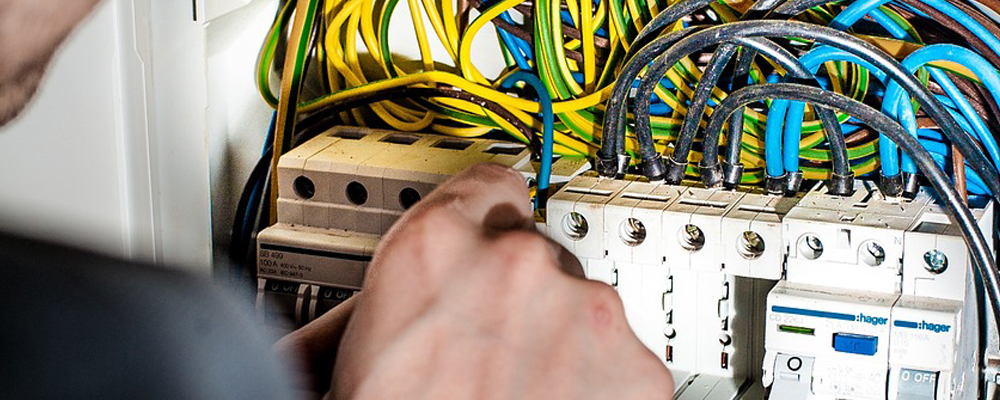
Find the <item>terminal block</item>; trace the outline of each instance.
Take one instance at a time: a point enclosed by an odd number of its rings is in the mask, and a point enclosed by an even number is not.
[[[781,219],[797,200],[758,193],[652,183],[641,180],[615,180],[583,175],[572,180],[549,200],[547,227],[549,235],[580,258],[588,278],[606,282],[615,287],[622,299],[629,325],[644,344],[671,368],[678,387],[678,399],[735,399],[760,386],[765,298],[782,271]],[[735,265],[741,275],[731,273],[726,266],[726,250],[738,251],[736,237],[726,237],[727,227],[744,232],[757,228],[762,239],[771,243],[772,251],[751,257],[759,263]]]
[[[903,249],[903,235],[912,225],[930,199],[926,193],[921,193],[914,199],[886,198],[871,183],[859,182],[858,188],[851,198],[827,194],[825,185],[820,185],[805,195],[784,219],[784,239],[788,250],[786,279],[791,282],[885,293],[901,293],[900,278]]]
[[[529,183],[534,180],[535,172],[529,149],[523,144],[483,139],[463,139],[438,135],[416,134],[351,127],[337,127],[302,144],[281,157],[278,167],[278,223],[262,231],[258,236],[258,315],[270,325],[293,328],[311,321],[361,289],[367,265],[380,238],[405,211],[430,193],[436,186],[471,165],[486,162],[502,164],[520,171]],[[553,166],[552,183],[564,183],[589,168],[584,159],[561,158]]]

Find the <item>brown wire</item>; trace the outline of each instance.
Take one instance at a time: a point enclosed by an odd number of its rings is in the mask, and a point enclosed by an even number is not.
[[[956,34],[958,38],[965,41],[992,64],[996,68],[1000,69],[1000,56],[993,52],[981,39],[966,28],[948,16],[920,0],[900,0],[904,3],[925,14],[930,18],[932,22],[939,24]],[[1000,38],[1000,28],[994,24],[990,23],[984,25],[990,32]],[[910,14],[906,17],[912,23],[923,19],[911,13],[904,11],[901,15]],[[901,10],[894,8],[895,12]],[[915,22],[921,24],[922,22]]]
[[[983,98],[979,92],[975,88],[975,84],[960,76],[951,73],[945,72],[959,90],[965,97],[974,110],[982,119],[986,120],[990,119],[989,111],[985,103],[993,100]],[[939,95],[947,95],[937,82],[930,81],[927,88],[933,93]]]
[[[955,187],[956,189],[962,197],[964,203],[968,203],[968,193],[967,189],[964,157],[960,151],[952,144],[951,149],[953,174]]]

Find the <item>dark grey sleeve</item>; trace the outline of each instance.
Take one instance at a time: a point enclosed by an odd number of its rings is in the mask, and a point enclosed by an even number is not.
[[[272,353],[270,340],[253,324],[247,302],[238,302],[218,287],[172,270],[133,264],[57,246],[0,235],[0,399],[257,399],[280,400],[293,398],[288,370]]]

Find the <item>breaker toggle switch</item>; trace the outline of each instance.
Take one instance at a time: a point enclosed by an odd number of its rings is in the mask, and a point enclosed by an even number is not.
[[[811,357],[800,356],[784,354],[780,353],[776,355],[774,365],[774,379],[768,400],[799,400],[808,398],[811,391],[812,372],[815,359]]]
[[[900,369],[898,384],[897,400],[936,400],[937,384],[939,372],[908,369]]]

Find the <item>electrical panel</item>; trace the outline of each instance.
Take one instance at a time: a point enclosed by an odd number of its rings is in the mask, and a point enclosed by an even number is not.
[[[978,391],[976,371],[965,366],[979,362],[977,304],[968,251],[960,233],[929,194],[922,191],[911,199],[887,197],[875,186],[859,180],[852,197],[830,195],[823,184],[795,196],[773,196],[753,187],[728,190],[691,184],[669,185],[636,178],[606,179],[596,176],[582,159],[563,158],[556,162],[553,180],[561,187],[549,197],[540,230],[578,256],[588,278],[611,284],[621,296],[629,325],[644,344],[671,369],[676,381],[676,399],[878,399],[882,400],[973,399]],[[342,127],[324,133],[289,152],[279,162],[278,223],[262,231],[258,238],[258,310],[263,320],[290,328],[310,321],[361,289],[366,266],[380,237],[405,210],[453,174],[478,162],[497,162],[522,171],[529,181],[535,168],[526,146],[504,142]],[[992,204],[974,211],[984,233],[992,231]]]
[[[342,124],[271,161],[280,192],[267,194],[274,206],[246,207],[236,220],[269,226],[258,237],[258,271],[261,298],[281,298],[290,307],[261,307],[272,315],[291,315],[298,325],[314,317],[316,286],[358,290],[371,249],[409,206],[464,166],[492,160],[521,171],[535,191],[536,228],[579,258],[588,278],[614,286],[634,334],[674,373],[677,399],[965,400],[990,398],[1000,383],[1000,310],[994,203],[1000,193],[1000,149],[996,121],[1000,119],[1000,17],[996,5],[974,0],[862,1],[725,1],[461,2],[430,0],[420,6],[396,7],[396,3],[303,0],[281,3],[259,55],[257,81],[263,99],[278,111],[266,144],[282,155],[285,146]],[[262,173],[247,182],[252,198],[264,198]],[[250,253],[253,229],[242,229],[236,241]],[[308,267],[326,254],[344,256]],[[391,127],[403,133],[345,126]],[[295,255],[275,252],[276,248],[307,250]],[[277,225],[259,222],[277,212]],[[282,39],[291,45],[277,57]]]

